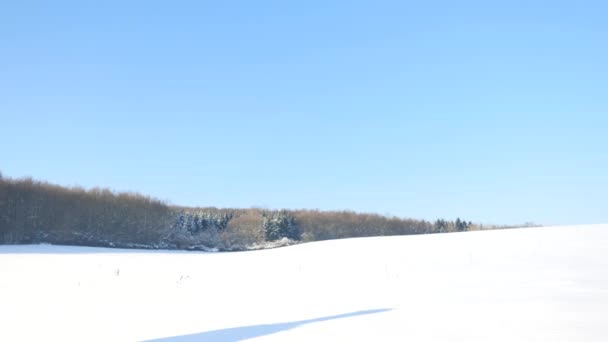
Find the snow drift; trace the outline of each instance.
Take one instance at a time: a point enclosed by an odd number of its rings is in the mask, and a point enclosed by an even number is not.
[[[363,238],[317,242],[270,250],[228,253],[128,250],[40,245],[0,246],[0,341],[54,340],[93,341],[175,340],[180,341],[230,341],[250,339],[264,341],[354,341],[605,341],[608,337],[608,243],[608,225],[519,229],[411,236]]]

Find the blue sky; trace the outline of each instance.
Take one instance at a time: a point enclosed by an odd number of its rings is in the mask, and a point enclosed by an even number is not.
[[[243,207],[345,209],[427,219],[459,217],[487,223],[510,224],[532,221],[545,224],[608,223],[608,137],[608,5],[600,1],[366,1],[161,1],[47,2],[17,1],[0,3],[0,172],[9,177],[28,176],[64,185],[99,186],[140,192],[180,205]]]

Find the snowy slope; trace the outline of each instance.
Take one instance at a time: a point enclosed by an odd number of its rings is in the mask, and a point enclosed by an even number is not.
[[[231,341],[247,339],[266,341],[300,340],[305,341],[602,341],[608,341],[608,225],[535,228],[414,236],[365,238],[318,242],[271,250],[231,253],[168,252],[53,246],[0,246],[0,341],[131,341],[136,340]]]

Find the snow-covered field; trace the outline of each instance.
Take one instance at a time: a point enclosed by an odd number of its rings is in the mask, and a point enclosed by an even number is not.
[[[608,225],[591,226],[534,228],[415,236],[365,238],[311,243],[271,250],[230,253],[168,252],[37,245],[33,246],[0,246],[0,341],[133,341],[137,340],[230,341],[249,339],[264,341],[539,341],[608,341]]]

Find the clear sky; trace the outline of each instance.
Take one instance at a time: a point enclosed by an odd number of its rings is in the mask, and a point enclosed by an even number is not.
[[[427,219],[459,217],[485,223],[510,224],[532,221],[543,224],[608,223],[608,3],[600,1],[307,1],[3,1],[0,5],[0,171],[7,177],[28,176],[64,185],[100,186],[140,192],[180,205],[243,207],[345,209]]]

